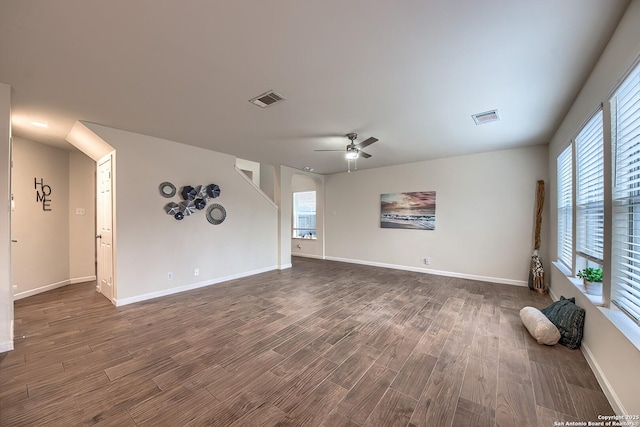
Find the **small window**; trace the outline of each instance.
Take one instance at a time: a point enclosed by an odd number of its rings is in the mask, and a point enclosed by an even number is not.
[[[558,260],[562,262],[569,270],[572,270],[573,252],[573,199],[572,195],[573,187],[572,182],[573,178],[572,169],[572,145],[569,145],[560,155],[557,160],[558,192],[557,204],[558,216]]]
[[[576,138],[576,214],[576,252],[584,258],[600,265],[603,260],[604,224],[604,177],[603,166],[604,162],[603,139],[603,113],[600,109],[580,131]]]
[[[316,191],[307,191],[303,192],[293,192],[293,238],[297,238],[316,239]]]

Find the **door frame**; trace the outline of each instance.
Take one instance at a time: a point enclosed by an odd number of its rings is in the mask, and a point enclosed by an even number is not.
[[[102,201],[100,195],[100,187],[99,166],[105,162],[110,160],[111,190],[110,188],[111,198],[111,271],[110,271],[112,290],[110,300],[114,305],[117,305],[117,296],[116,237],[115,224],[116,202],[115,191],[116,187],[115,182],[116,178],[115,169],[116,159],[115,150],[97,160],[96,163],[96,291],[102,293],[100,287],[100,279],[99,272],[101,271],[100,240],[98,237],[100,233],[98,218],[100,212]]]

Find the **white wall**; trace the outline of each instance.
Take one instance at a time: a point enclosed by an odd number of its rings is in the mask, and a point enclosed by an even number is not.
[[[291,192],[316,191],[316,239],[303,239],[291,238],[291,254],[295,256],[303,256],[317,258],[324,258],[324,177],[319,175],[301,172],[293,175],[291,179]],[[291,193],[290,197],[294,197]]]
[[[73,283],[95,280],[95,162],[80,152],[65,150],[17,137],[13,137],[13,168],[12,191],[15,202],[15,209],[12,216],[12,238],[16,240],[12,247],[12,263],[13,283],[16,287],[15,300]],[[51,187],[49,210],[44,212],[42,202],[36,201],[36,191],[33,178],[43,178],[45,184]],[[84,209],[84,215],[76,215],[76,208]]]
[[[278,217],[277,209],[235,169],[235,157],[152,137],[86,123],[92,131],[116,149],[115,195],[117,210],[114,227],[117,238],[117,304],[124,304],[276,268]],[[220,225],[210,225],[206,220],[204,211],[196,211],[194,215],[178,221],[165,213],[164,206],[171,201],[180,202],[179,196],[169,199],[161,197],[158,187],[164,181],[172,182],[179,190],[183,185],[217,184],[222,188],[221,196],[209,202],[223,205],[227,213],[227,219]],[[168,280],[168,272],[173,272],[173,280]],[[199,276],[194,276],[194,269],[199,268]]]
[[[16,287],[16,299],[68,284],[69,274],[69,214],[68,210],[69,188],[68,172],[69,168],[69,159],[67,151],[48,146],[18,137],[13,137],[13,159],[12,190],[16,207],[12,214],[12,238],[18,241],[12,245],[12,263],[13,283]],[[42,192],[39,185],[41,180],[51,188],[48,211],[43,209],[43,202],[37,201],[36,191]],[[38,183],[38,188],[34,187],[34,178]]]
[[[576,296],[576,303],[586,309],[583,349],[587,356],[613,406],[619,413],[640,414],[640,363],[639,343],[635,345],[607,318],[616,310],[600,309],[593,305],[557,268],[553,267],[551,271],[551,291],[557,299],[561,295],[568,297]],[[557,156],[601,102],[605,101],[627,71],[637,59],[640,52],[640,1],[634,0],[630,5],[616,31],[597,64],[553,138],[550,145],[548,161],[551,179],[551,205],[556,207],[557,199],[556,160]],[[551,209],[550,255],[552,259],[557,259],[557,217],[555,209]],[[609,260],[604,263],[606,269]]]
[[[449,158],[327,176],[325,180],[326,198],[326,258],[373,264],[515,284],[525,285],[528,279],[529,262],[532,254],[536,181],[540,179],[547,180],[547,146],[532,147]],[[436,191],[436,230],[380,229],[380,193]],[[545,235],[549,220],[544,218],[541,256],[545,256]],[[421,257],[430,257],[430,266],[421,264]]]
[[[236,166],[247,174],[247,175],[253,182],[258,188],[261,188],[261,164],[257,162],[236,158]]]
[[[273,166],[266,164],[261,164],[260,171],[260,188],[271,200],[275,200],[275,169]]]
[[[96,259],[95,254],[96,243],[95,236],[95,208],[96,204],[95,195],[96,186],[95,179],[95,173],[96,165],[94,161],[80,152],[69,152],[69,169],[68,173],[69,187],[68,217],[69,225],[69,275],[72,283],[95,280],[96,270],[95,263]],[[78,208],[82,210],[84,214],[78,212]]]
[[[11,149],[10,100],[11,86],[0,82],[0,353],[13,349],[13,301],[11,279],[11,253],[10,244],[11,237],[10,226],[11,217],[10,208],[10,173]]]

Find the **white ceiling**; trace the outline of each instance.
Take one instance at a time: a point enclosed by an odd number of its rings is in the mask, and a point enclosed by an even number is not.
[[[317,152],[313,149],[343,149],[349,141],[339,135],[357,131],[360,141],[372,135],[381,140],[365,150],[374,157],[357,161],[359,169],[465,154],[548,143],[625,11],[629,0],[396,0],[253,0],[231,1],[189,0],[120,0],[99,2],[82,0],[0,0],[0,81],[12,85],[12,122],[14,135],[59,146],[77,119],[207,148],[255,161],[298,168],[309,166],[321,174],[346,171],[343,152]],[[263,110],[247,100],[272,88],[288,99]],[[498,108],[502,121],[476,127],[470,114]],[[50,127],[42,130],[29,124],[34,120],[46,121]]]

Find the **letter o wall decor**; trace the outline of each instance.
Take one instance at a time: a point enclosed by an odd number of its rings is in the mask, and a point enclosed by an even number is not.
[[[207,208],[206,215],[207,221],[213,225],[218,225],[222,223],[226,218],[226,210],[222,205],[218,204],[212,204]]]

